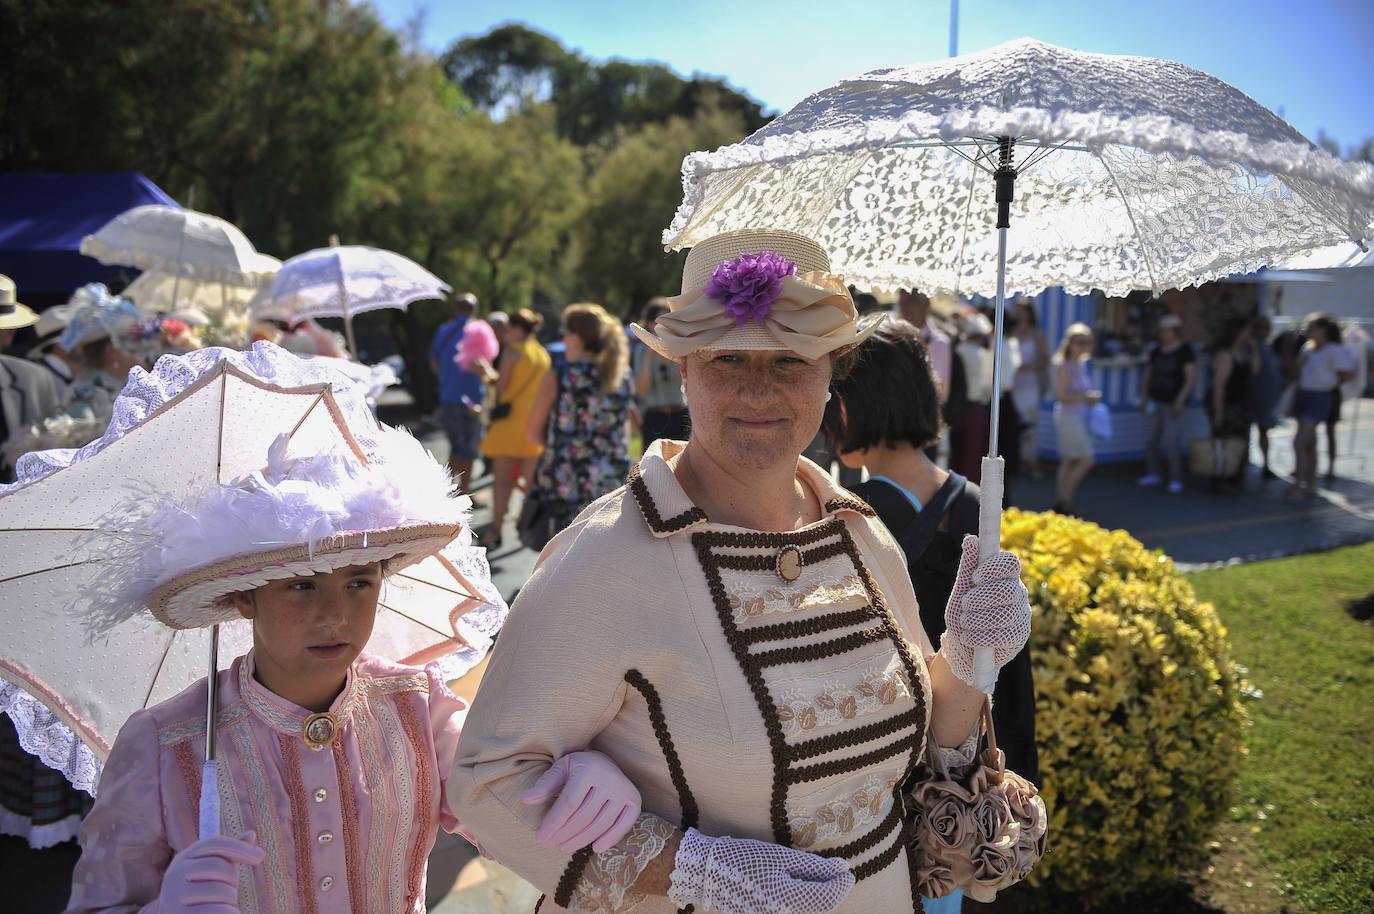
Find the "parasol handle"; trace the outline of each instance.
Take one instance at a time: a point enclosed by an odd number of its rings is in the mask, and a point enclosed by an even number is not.
[[[215,740],[218,662],[218,641],[219,627],[217,623],[210,628],[209,672],[207,678],[206,736],[205,757],[202,768],[202,781],[199,802],[198,829],[200,838],[214,837],[220,833],[219,797],[215,762],[216,750]]]
[[[219,835],[220,811],[219,796],[217,784],[217,771],[214,760],[203,762],[202,769],[202,781],[199,801],[198,832],[201,839]]]
[[[979,511],[979,566],[983,564],[1000,551],[1000,535],[1001,509],[1003,497],[1004,461],[1001,456],[984,456],[981,465],[981,497]],[[980,648],[975,651],[974,664],[974,686],[985,692],[991,693],[997,678],[994,651],[990,648]]]

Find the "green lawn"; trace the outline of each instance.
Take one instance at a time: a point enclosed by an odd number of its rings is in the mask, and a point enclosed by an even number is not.
[[[1234,658],[1249,671],[1245,677],[1255,692],[1246,705],[1254,723],[1244,736],[1249,755],[1242,769],[1218,865],[1241,873],[1240,898],[1252,889],[1250,901],[1223,905],[1222,910],[1279,910],[1333,914],[1374,911],[1374,624],[1354,618],[1347,608],[1374,593],[1374,543],[1333,551],[1194,573],[1189,577],[1200,598],[1214,603],[1228,632]],[[1253,891],[1277,896],[1272,904],[1254,904]],[[1253,871],[1247,880],[1246,860]]]

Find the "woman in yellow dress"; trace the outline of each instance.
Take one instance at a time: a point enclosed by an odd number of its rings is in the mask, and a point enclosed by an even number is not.
[[[527,480],[532,476],[537,459],[544,449],[541,436],[532,440],[527,431],[532,406],[542,378],[552,365],[549,354],[535,337],[542,323],[543,317],[525,307],[512,314],[502,350],[497,363],[496,400],[488,429],[481,446],[481,452],[489,461],[493,475],[492,527],[480,538],[483,545],[493,549],[502,545],[501,530],[514,486],[512,472],[518,466],[520,478]]]

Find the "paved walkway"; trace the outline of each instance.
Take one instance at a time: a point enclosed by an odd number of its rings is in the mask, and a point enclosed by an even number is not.
[[[1324,550],[1374,539],[1374,398],[1345,404],[1346,420],[1338,426],[1336,479],[1320,484],[1316,497],[1296,506],[1282,500],[1293,468],[1292,422],[1273,430],[1270,437],[1271,466],[1280,479],[1260,479],[1260,455],[1254,442],[1243,494],[1225,495],[1209,491],[1206,481],[1188,477],[1184,493],[1170,494],[1160,487],[1141,488],[1135,482],[1143,471],[1141,464],[1121,464],[1095,468],[1080,488],[1078,502],[1085,518],[1108,528],[1124,528],[1150,548],[1161,548],[1182,570]],[[430,861],[430,909],[438,914],[503,914],[532,910],[537,891],[505,869],[476,857],[465,841],[442,834]],[[513,599],[532,569],[536,554],[519,546],[512,525],[520,507],[517,495],[505,525],[503,547],[489,554],[495,583],[508,600]],[[381,413],[384,421],[410,424],[440,460],[447,459],[447,443],[442,433],[419,423],[404,391],[394,391],[383,398]],[[1038,483],[1014,477],[1008,480],[1012,504],[1031,510],[1047,510],[1055,500],[1052,473]],[[490,475],[474,480],[477,503],[473,521],[479,529],[490,522]],[[1319,439],[1319,464],[1324,471],[1327,463],[1324,432]]]

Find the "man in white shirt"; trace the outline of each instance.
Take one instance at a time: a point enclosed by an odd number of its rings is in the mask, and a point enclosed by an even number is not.
[[[59,395],[64,398],[73,379],[76,367],[72,354],[61,346],[59,340],[70,319],[71,309],[69,305],[59,305],[48,308],[40,313],[33,328],[39,339],[27,354],[27,358],[38,363],[49,370],[53,376]]]
[[[26,360],[0,355],[0,448],[11,437],[23,434],[28,426],[45,416],[57,407],[59,400],[54,382],[49,372]],[[9,346],[16,330],[36,324],[38,317],[32,310],[18,301],[14,283],[6,276],[0,274],[0,351]],[[7,461],[0,457],[0,481],[9,481],[11,471]]]

